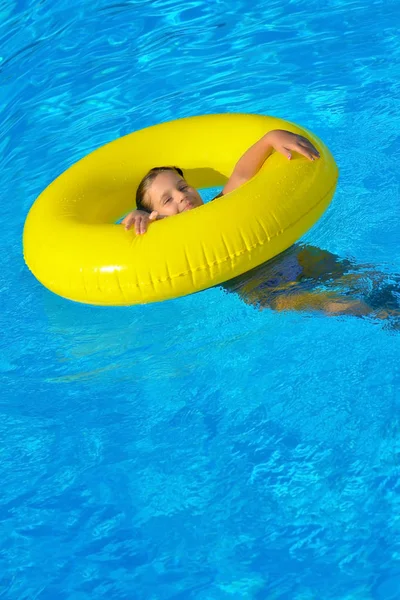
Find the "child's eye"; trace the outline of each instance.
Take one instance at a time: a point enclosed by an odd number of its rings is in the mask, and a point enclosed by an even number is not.
[[[164,201],[164,205],[172,200],[172,198],[170,197],[166,198]]]

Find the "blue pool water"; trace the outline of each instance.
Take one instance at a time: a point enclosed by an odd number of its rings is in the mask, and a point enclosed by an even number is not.
[[[189,600],[395,600],[400,594],[400,521],[399,332],[389,320],[260,310],[236,293],[217,288],[165,303],[127,308],[101,308],[73,304],[51,294],[34,279],[23,263],[21,241],[24,218],[37,195],[58,174],[89,151],[127,132],[162,121],[194,114],[239,111],[276,115],[305,125],[328,143],[340,165],[341,179],[333,204],[302,241],[384,274],[392,282],[400,272],[398,191],[400,66],[398,1],[240,0],[135,0],[119,2],[63,0],[53,3],[20,0],[0,3],[1,200],[0,511],[0,599],[22,600]]]

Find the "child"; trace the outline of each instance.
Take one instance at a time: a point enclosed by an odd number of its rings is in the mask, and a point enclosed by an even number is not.
[[[349,267],[349,261],[342,261],[328,252],[315,248],[295,246],[252,271],[224,284],[225,289],[238,293],[247,303],[279,310],[295,310],[314,311],[332,315],[349,314],[359,316],[372,315],[385,319],[399,314],[392,289],[377,284],[379,301],[373,302],[360,291],[358,282],[363,276],[354,274],[355,266]],[[144,234],[152,221],[181,213],[204,204],[199,192],[188,184],[181,169],[169,166],[152,168],[139,184],[136,195],[136,208],[121,221],[127,231],[134,226],[136,234]],[[274,149],[290,159],[293,151],[311,160],[319,159],[319,153],[310,141],[304,137],[284,130],[274,130],[265,135],[240,157],[220,196],[232,191],[254,176]],[[374,271],[372,279],[378,278]]]
[[[155,167],[149,172],[140,183],[136,195],[136,203],[137,209],[128,214],[121,222],[127,230],[134,226],[136,234],[144,234],[151,222],[157,219],[175,215],[180,213],[204,205],[198,191],[188,185],[184,178],[183,172],[178,167]],[[304,137],[284,130],[274,130],[265,135],[244,153],[236,165],[231,176],[222,191],[222,195],[234,190],[254,176],[274,149],[290,159],[292,150],[311,160],[319,158],[319,153],[310,141]]]

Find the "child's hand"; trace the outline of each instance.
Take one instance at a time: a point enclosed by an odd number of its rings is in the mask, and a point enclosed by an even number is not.
[[[134,210],[125,217],[122,222],[126,230],[129,230],[134,224],[135,228],[135,232],[137,235],[144,234],[147,230],[149,223],[157,219],[158,215],[158,211],[152,211],[150,214],[144,211],[138,210]]]
[[[269,142],[274,149],[285,156],[290,160],[292,156],[291,151],[294,151],[304,156],[310,160],[313,160],[320,157],[319,152],[308,139],[300,135],[283,130],[275,130],[267,134]]]

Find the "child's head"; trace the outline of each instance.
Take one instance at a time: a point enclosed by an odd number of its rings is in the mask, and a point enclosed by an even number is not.
[[[136,193],[136,206],[138,210],[144,210],[148,212],[156,211],[162,216],[171,216],[202,205],[203,203],[199,193],[185,181],[182,170],[177,167],[156,167],[150,170],[140,183]]]

